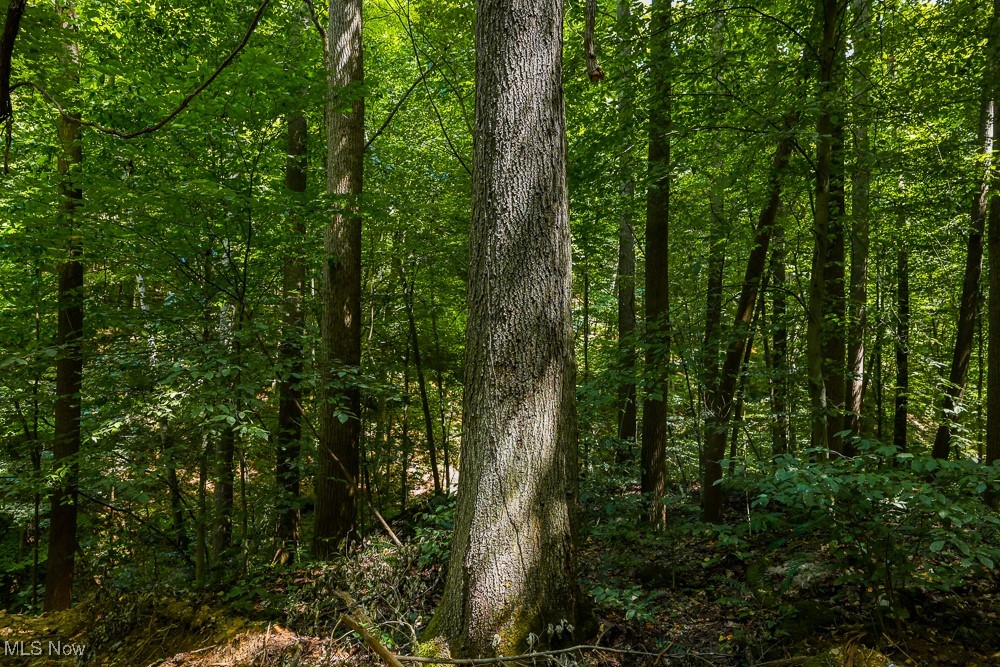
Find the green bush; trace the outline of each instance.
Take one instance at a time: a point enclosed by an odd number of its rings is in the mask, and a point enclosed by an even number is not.
[[[894,447],[862,441],[859,456],[819,460],[819,452],[813,452],[814,459],[780,456],[771,471],[761,475],[738,469],[730,485],[750,497],[749,517],[726,536],[740,542],[755,533],[770,539],[776,549],[790,537],[803,536],[824,541],[825,549],[841,569],[836,582],[855,589],[861,598],[874,594],[880,605],[899,612],[896,593],[905,588],[948,590],[993,569],[1000,555],[1000,520],[982,499],[988,489],[1000,489],[1000,466],[989,467],[969,461],[950,462],[899,452]]]

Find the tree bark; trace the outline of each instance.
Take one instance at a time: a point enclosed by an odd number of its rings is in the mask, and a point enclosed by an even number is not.
[[[670,372],[669,253],[670,151],[671,105],[670,37],[671,0],[653,0],[650,45],[650,81],[652,90],[649,126],[648,171],[645,253],[645,278],[646,374],[651,386],[643,402],[643,421],[641,459],[641,492],[650,496],[649,520],[660,524],[664,519],[663,497],[666,483],[666,425]]]
[[[990,172],[991,194],[988,227],[989,267],[989,295],[987,311],[988,326],[987,368],[987,394],[986,455],[984,465],[991,466],[1000,459],[1000,176],[995,168]],[[995,111],[1000,101],[1000,67],[997,63],[1000,47],[1000,0],[993,0],[992,15],[988,30],[987,77],[989,96],[993,101]],[[995,510],[1000,504],[1000,495],[988,488],[985,499]],[[992,149],[994,154],[1000,153],[1000,139],[994,131]]]
[[[338,199],[338,211],[332,218],[324,235],[323,300],[320,382],[322,395],[315,493],[313,553],[320,558],[332,554],[356,529],[356,482],[359,470],[360,392],[356,384],[361,355],[361,222],[357,208],[363,180],[364,122],[362,39],[362,0],[331,0],[329,4],[329,27],[327,33],[330,55],[326,109],[327,131],[327,191]],[[339,370],[347,372],[340,378]]]
[[[299,460],[302,434],[301,391],[300,387],[304,366],[302,338],[305,331],[305,318],[302,302],[305,289],[305,261],[303,249],[306,228],[299,211],[307,187],[307,146],[308,128],[306,116],[299,111],[288,118],[286,132],[286,187],[291,196],[293,215],[293,248],[284,259],[282,290],[284,308],[281,346],[279,350],[279,366],[280,370],[276,446],[276,481],[279,495],[276,534],[279,552],[275,559],[281,562],[293,562],[298,546],[299,499],[301,479]]]
[[[785,245],[783,228],[776,224],[772,233],[770,268],[772,291],[772,340],[770,392],[772,411],[772,455],[777,456],[788,452],[788,413],[787,400],[789,387],[788,382],[787,344],[788,334],[786,317],[787,305],[785,266]]]
[[[856,437],[861,435],[862,416],[865,382],[865,338],[867,330],[867,294],[870,208],[870,146],[867,120],[863,118],[854,123],[854,163],[851,192],[851,266],[849,296],[849,321],[847,363],[847,401],[845,407],[846,429]],[[865,113],[869,105],[869,83],[871,67],[866,48],[870,26],[870,0],[853,0],[857,30],[855,40],[855,72],[853,105]]]
[[[625,379],[620,388],[618,438],[623,441],[635,441],[637,433],[637,422],[635,372],[636,358],[634,335],[636,326],[635,273],[636,266],[635,239],[632,214],[635,185],[630,154],[626,149],[620,162],[621,178],[620,188],[622,211],[619,217],[617,281],[618,315],[618,347],[622,362],[622,374]],[[617,7],[618,30],[623,42],[622,59],[624,63],[618,101],[619,127],[626,137],[633,129],[634,117],[631,97],[634,92],[631,40],[632,27],[631,0],[619,0]],[[627,457],[628,448],[620,447],[616,456],[616,462],[623,463]]]
[[[10,0],[7,11],[2,36],[0,36],[0,122],[4,121],[12,115],[12,104],[10,94],[10,81],[12,69],[12,59],[15,42],[20,28],[20,24],[26,4],[26,0]]]
[[[82,199],[82,191],[75,182],[76,172],[82,161],[80,123],[66,115],[61,115],[58,122],[60,150],[58,170],[62,180],[60,222],[66,234],[67,242],[66,256],[59,265],[57,342],[59,353],[56,362],[56,395],[54,416],[53,457],[52,467],[57,473],[57,482],[51,493],[50,532],[45,583],[44,611],[64,610],[71,606],[74,575],[74,558],[77,545],[77,507],[79,464],[81,441],[81,391],[83,370],[82,341],[84,317],[83,291],[84,285],[84,268],[81,260],[81,223],[78,210]]]
[[[839,0],[818,0],[817,17],[820,26],[819,75],[817,132],[816,189],[813,233],[815,241],[807,309],[807,362],[809,378],[812,432],[812,447],[825,452],[830,446],[829,427],[832,422],[830,412],[831,406],[835,406],[836,397],[829,397],[828,372],[830,368],[827,351],[828,316],[827,309],[830,303],[827,295],[826,282],[831,275],[827,268],[831,255],[837,223],[835,219],[835,147],[837,131],[834,120],[833,98],[836,93],[835,71],[841,46],[839,24]]]
[[[908,251],[902,244],[897,250],[897,332],[895,345],[896,367],[895,409],[894,418],[893,443],[901,451],[907,451],[908,400],[909,392],[909,328],[910,320]]]
[[[566,173],[565,113],[562,84],[562,2],[546,0],[478,0],[476,34],[476,117],[462,441],[457,515],[444,598],[426,633],[447,640],[452,656],[493,656],[519,653],[528,647],[529,634],[534,633],[542,644],[557,644],[573,634],[565,625],[577,626],[580,595],[575,577],[574,552],[577,472],[575,382],[571,304],[571,254]]]
[[[730,341],[716,385],[708,388],[706,403],[708,407],[705,428],[705,456],[702,484],[702,519],[709,522],[722,523],[723,497],[720,481],[722,477],[721,461],[725,457],[727,430],[732,413],[734,396],[753,317],[759,287],[765,269],[768,250],[780,203],[782,172],[787,166],[794,140],[790,132],[794,119],[790,116],[786,121],[787,135],[780,140],[772,161],[768,200],[762,210],[756,227],[754,243],[749,256],[732,328],[728,337]]]
[[[994,131],[994,106],[989,90],[992,65],[988,65],[984,78],[977,139],[982,175],[974,194],[971,212],[971,225],[967,244],[966,259],[956,337],[948,381],[944,391],[940,424],[936,433],[932,453],[935,458],[946,459],[950,457],[952,429],[958,418],[958,409],[964,393],[972,351],[977,305],[981,296],[980,286],[982,270],[985,226],[989,194],[991,142]]]

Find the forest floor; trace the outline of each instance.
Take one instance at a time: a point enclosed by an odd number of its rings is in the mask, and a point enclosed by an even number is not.
[[[667,528],[658,532],[626,519],[637,511],[636,498],[583,495],[584,540],[580,552],[581,586],[594,599],[600,632],[585,642],[623,651],[615,654],[591,650],[516,664],[603,665],[810,665],[863,667],[893,665],[1000,665],[1000,588],[996,577],[972,580],[949,591],[899,591],[895,614],[878,613],[883,606],[841,582],[837,566],[820,541],[790,540],[779,547],[745,542],[735,545],[699,529],[693,503],[668,506]],[[143,593],[101,590],[69,612],[36,616],[0,613],[0,667],[84,665],[107,667],[272,667],[386,664],[343,623],[343,613],[364,624],[378,643],[403,656],[412,654],[417,634],[440,598],[451,506],[441,505],[413,512],[407,521],[417,528],[400,533],[406,545],[401,548],[384,539],[370,540],[339,562],[261,574],[219,592],[193,594],[161,586]]]

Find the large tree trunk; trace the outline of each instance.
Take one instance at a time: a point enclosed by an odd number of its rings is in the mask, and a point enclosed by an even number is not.
[[[635,252],[635,239],[632,214],[635,184],[629,151],[623,151],[620,167],[622,178],[620,187],[622,212],[619,217],[617,281],[618,315],[618,345],[622,360],[622,372],[625,379],[620,390],[618,438],[624,441],[634,441],[637,434],[636,388],[634,377],[636,361],[635,343],[634,339],[636,323],[635,280],[636,257]],[[634,117],[632,102],[634,88],[631,41],[632,29],[631,0],[619,0],[617,5],[618,29],[623,45],[621,57],[623,62],[622,82],[618,94],[619,129],[627,136],[633,131]],[[626,449],[620,447],[616,459],[620,464],[626,457]]]
[[[526,650],[531,632],[547,645],[571,638],[567,623],[577,626],[579,598],[573,554],[577,476],[575,382],[571,309],[571,250],[568,211],[565,122],[562,83],[562,2],[555,0],[478,0],[476,35],[476,118],[462,444],[457,516],[444,596],[426,634],[446,640],[454,657],[508,655]]]
[[[302,434],[301,404],[302,394],[300,387],[304,368],[302,338],[304,334],[305,320],[302,302],[305,285],[305,262],[303,251],[305,224],[298,212],[307,184],[307,120],[304,114],[297,113],[289,117],[286,130],[287,134],[286,186],[293,199],[293,248],[284,259],[282,288],[284,309],[281,345],[279,349],[279,365],[280,369],[278,418],[276,438],[276,481],[279,495],[277,518],[278,561],[289,562],[293,560],[298,547],[299,498],[301,477],[299,459]]]
[[[52,466],[58,480],[51,493],[50,534],[46,568],[44,610],[51,612],[71,607],[74,575],[74,557],[77,544],[77,507],[79,456],[81,441],[81,392],[83,365],[82,351],[84,266],[81,261],[81,223],[78,212],[83,193],[75,183],[76,171],[82,161],[80,123],[66,115],[61,115],[57,125],[61,150],[58,162],[58,170],[62,178],[62,190],[60,220],[67,237],[66,256],[59,265],[57,342],[59,353],[56,363],[56,392]]]
[[[734,396],[753,317],[759,287],[765,268],[769,244],[780,204],[782,172],[787,165],[794,141],[790,131],[794,119],[788,118],[786,128],[790,133],[781,139],[773,157],[768,199],[761,212],[756,229],[754,243],[749,256],[733,324],[728,337],[730,341],[716,385],[708,388],[706,403],[708,407],[705,428],[705,456],[702,483],[702,516],[705,521],[716,523],[722,522],[723,497],[721,485],[722,471],[721,461],[725,457],[727,428],[732,414]]]
[[[865,337],[867,329],[867,295],[870,205],[870,151],[867,120],[863,118],[854,127],[854,163],[851,192],[851,266],[849,296],[849,321],[847,363],[846,429],[856,436],[861,436],[862,414],[865,383]],[[855,58],[854,105],[865,113],[869,104],[870,64],[866,47],[870,22],[870,0],[854,0],[854,9],[857,28],[855,43]]]
[[[651,497],[650,520],[659,523],[664,519],[663,497],[666,483],[666,424],[670,370],[669,265],[670,138],[671,116],[670,43],[671,0],[653,0],[650,44],[650,77],[652,90],[649,127],[648,172],[645,254],[645,277],[646,375],[652,387],[644,399],[641,462],[641,491]]]
[[[972,351],[977,307],[981,295],[980,288],[982,269],[985,224],[987,213],[990,172],[989,160],[994,124],[994,104],[990,96],[990,65],[984,78],[977,139],[982,175],[974,194],[971,212],[971,223],[967,245],[966,260],[955,344],[949,376],[944,392],[940,424],[936,434],[932,453],[935,458],[947,459],[950,455],[951,431],[958,417],[958,409],[964,393]]]
[[[359,468],[360,394],[354,375],[359,371],[361,352],[361,219],[357,214],[358,198],[362,189],[364,138],[363,66],[362,55],[362,0],[330,0],[328,40],[330,56],[326,113],[327,127],[327,191],[338,198],[338,211],[331,220],[324,235],[323,306],[320,380],[322,396],[315,493],[313,552],[320,557],[329,555],[356,530],[356,487]],[[347,371],[345,376],[337,377],[340,369]]]

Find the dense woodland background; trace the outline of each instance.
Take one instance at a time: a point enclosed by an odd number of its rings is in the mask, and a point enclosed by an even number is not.
[[[21,7],[4,122],[0,209],[0,609],[22,614],[67,608],[72,600],[185,598],[322,637],[336,626],[332,589],[350,590],[389,649],[412,653],[442,591],[455,513],[467,359],[468,287],[476,118],[475,5],[451,0],[370,0],[364,5],[363,82],[324,53],[338,26],[327,15],[361,3],[263,2],[5,2],[6,25]],[[1000,99],[1000,2],[897,0],[756,0],[752,3],[588,0],[565,4],[563,45],[577,411],[580,587],[599,621],[587,641],[723,664],[750,664],[850,639],[916,664],[988,664],[1000,654],[997,585],[1000,465],[1000,179],[992,164],[994,99]],[[363,160],[363,194],[335,187],[332,140],[363,119],[364,134],[341,154]],[[361,221],[356,273],[338,263],[337,221]],[[338,290],[361,289],[353,329],[339,329],[331,319]],[[651,656],[604,657],[635,665]],[[195,642],[194,615],[181,623]]]

